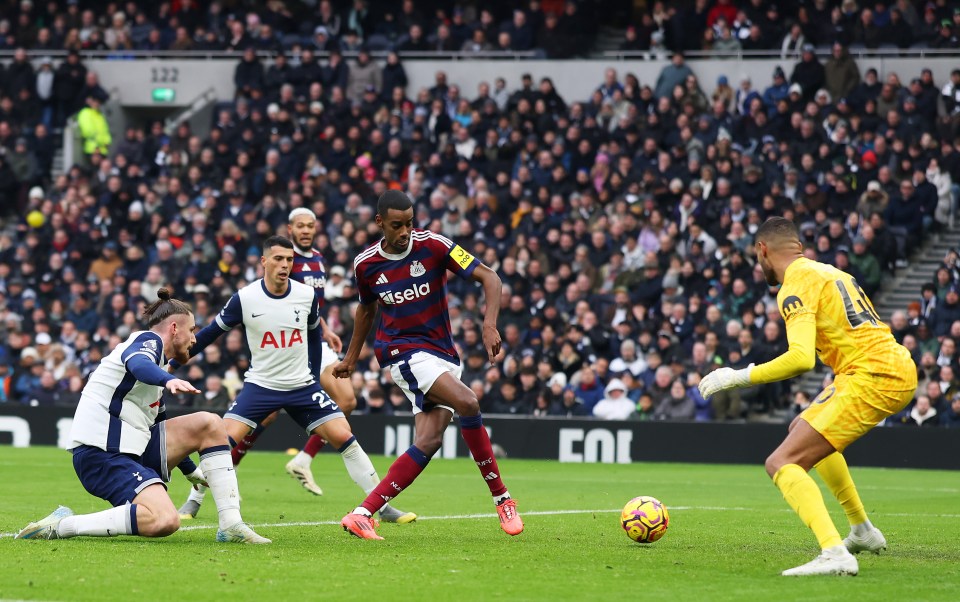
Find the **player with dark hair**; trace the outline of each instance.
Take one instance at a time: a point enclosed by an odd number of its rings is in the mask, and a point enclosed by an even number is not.
[[[167,419],[161,397],[164,388],[172,393],[200,393],[189,382],[176,378],[164,369],[172,359],[184,363],[195,340],[195,317],[187,304],[172,298],[165,287],[158,291],[159,300],[147,307],[143,315],[149,330],[134,332],[101,361],[83,389],[70,434],[74,467],[86,491],[113,504],[113,509],[78,516],[62,506],[48,516],[24,528],[16,537],[24,539],[59,539],[81,536],[109,537],[126,534],[160,538],[176,532],[180,525],[178,513],[165,489],[171,469],[197,450],[200,454],[200,468],[187,477],[194,483],[208,482],[220,514],[217,541],[265,544],[271,541],[258,535],[241,520],[237,478],[229,454],[228,437],[220,417],[204,411]]]
[[[233,327],[243,324],[252,355],[250,369],[244,374],[244,386],[222,419],[232,445],[255,429],[268,416],[282,409],[308,433],[321,436],[338,450],[351,478],[367,494],[380,482],[376,471],[354,435],[342,411],[322,388],[312,367],[320,365],[319,304],[313,288],[290,278],[294,264],[294,244],[284,237],[273,236],[264,241],[262,261],[264,277],[242,288],[231,297],[213,322],[196,334],[196,342],[189,350],[189,357],[193,357]]]
[[[350,533],[363,539],[380,539],[371,515],[413,483],[440,447],[443,434],[454,413],[459,415],[462,435],[491,492],[504,531],[513,536],[523,532],[523,523],[502,479],[488,435],[482,423],[477,396],[459,380],[462,368],[452,337],[446,298],[447,270],[483,285],[486,302],[481,338],[492,364],[502,345],[497,323],[501,290],[500,278],[467,251],[440,235],[413,228],[414,209],[409,197],[400,191],[387,191],[379,198],[376,222],[383,232],[383,239],[358,255],[353,265],[361,302],[356,311],[354,331],[344,359],[333,369],[337,378],[349,378],[354,372],[362,347],[372,326],[379,303],[382,317],[376,333],[375,352],[380,366],[389,366],[393,379],[413,405],[416,433],[414,444],[392,464],[386,476],[356,509],[342,519],[341,526]]]
[[[869,522],[842,453],[847,447],[887,417],[900,411],[910,402],[917,387],[917,370],[908,350],[898,343],[854,278],[832,266],[804,258],[797,227],[787,219],[774,216],[761,225],[755,236],[756,256],[770,286],[782,285],[777,298],[785,324],[790,349],[770,362],[741,369],[721,368],[704,377],[698,388],[705,399],[722,390],[774,382],[795,377],[814,367],[817,356],[834,371],[836,378],[791,424],[786,439],[766,460],[766,470],[791,507],[815,534],[823,552],[813,561],[781,573],[786,576],[826,574],[858,574],[858,563],[853,554],[862,551],[878,553],[887,546],[883,534]],[[844,541],[832,522],[819,489],[807,472],[814,467],[842,506],[852,528]]]
[[[287,231],[293,244],[294,262],[290,274],[290,279],[306,284],[314,289],[321,314],[325,303],[324,292],[326,273],[322,255],[312,247],[317,229],[316,215],[309,209],[301,207],[291,211],[288,218]],[[347,418],[356,406],[357,401],[350,381],[333,378],[333,367],[338,361],[337,353],[341,351],[342,343],[338,335],[328,328],[322,316],[319,330],[311,331],[307,336],[317,336],[322,332],[319,366],[310,366],[319,377],[320,385],[338,405]],[[299,481],[306,490],[316,495],[322,495],[322,490],[315,482],[311,468],[312,460],[326,443],[322,437],[312,434],[300,452],[286,464],[286,472]],[[261,421],[257,427],[239,441],[232,451],[234,466],[238,465],[263,431],[276,419],[278,412],[274,412]],[[190,519],[196,516],[202,503],[204,490],[198,487],[194,489],[179,511],[182,519]],[[387,505],[381,510],[380,517],[382,521],[404,524],[416,520],[417,514],[402,511]]]

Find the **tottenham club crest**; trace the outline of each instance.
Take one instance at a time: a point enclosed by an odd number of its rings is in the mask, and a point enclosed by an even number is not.
[[[411,265],[410,269],[410,273],[411,277],[418,277],[424,275],[426,271],[424,267],[420,261],[414,260]]]

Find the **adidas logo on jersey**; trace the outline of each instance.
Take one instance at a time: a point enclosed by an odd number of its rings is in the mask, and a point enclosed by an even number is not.
[[[385,274],[381,274],[376,280],[376,284],[382,285],[383,284],[387,284],[388,280]]]
[[[401,304],[408,301],[414,300],[427,295],[432,291],[429,283],[423,283],[418,285],[413,285],[408,288],[401,291],[393,292],[388,291],[380,293],[380,297],[385,304]]]

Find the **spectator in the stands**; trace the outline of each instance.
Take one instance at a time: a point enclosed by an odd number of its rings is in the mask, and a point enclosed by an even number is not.
[[[625,420],[636,410],[636,404],[626,396],[626,387],[623,381],[617,378],[613,378],[606,386],[604,392],[604,398],[599,401],[593,408],[593,416],[605,420]]]
[[[101,99],[94,95],[87,97],[86,102],[87,106],[78,114],[77,123],[83,142],[83,151],[89,157],[95,153],[102,155],[107,155],[112,141],[109,125],[101,109]]]

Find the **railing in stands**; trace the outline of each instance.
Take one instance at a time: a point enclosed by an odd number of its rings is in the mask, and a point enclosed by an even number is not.
[[[210,105],[218,100],[216,92],[214,88],[210,87],[195,98],[181,111],[166,119],[164,123],[164,130],[167,135],[172,135],[180,124],[191,119]]]
[[[86,59],[127,60],[165,59],[240,59],[242,51],[218,50],[155,51],[141,50],[79,50],[80,57]],[[403,60],[429,59],[434,60],[443,59],[456,61],[481,59],[492,60],[546,60],[546,56],[541,50],[519,52],[486,51],[478,52],[402,51],[398,53]],[[960,56],[960,49],[911,48],[883,47],[872,49],[854,45],[847,48],[849,53],[856,58],[876,57],[885,58],[915,58]],[[689,51],[684,54],[689,59],[799,59],[797,53],[783,53],[780,48],[764,50],[743,50],[731,52],[703,51]],[[646,51],[613,50],[603,52],[602,57],[575,59],[584,61],[611,60],[649,60],[669,58],[670,51]],[[43,57],[64,58],[67,54],[67,50],[30,50],[26,52],[31,59],[38,60]],[[12,59],[15,50],[5,49],[0,51],[0,60]],[[390,53],[387,49],[370,51],[371,57],[384,58]],[[816,48],[816,55],[829,56],[831,51],[827,45]],[[275,53],[271,51],[257,51],[261,58],[272,57]],[[327,58],[330,52],[321,52],[311,49],[318,58]],[[352,58],[358,54],[354,51],[342,52],[344,57]],[[288,49],[284,53],[289,57],[295,57],[296,53]]]
[[[848,47],[849,54],[855,58],[916,58],[960,56],[960,49],[907,48],[883,47],[872,49],[854,45]],[[783,52],[779,49],[763,50],[717,51],[691,51],[683,53],[685,57],[692,60],[703,59],[744,60],[749,59],[800,59],[799,52]],[[603,52],[603,57],[618,60],[656,60],[669,58],[671,52],[651,50],[646,51],[615,50]],[[829,57],[832,49],[828,46],[815,47],[815,54],[822,57]]]

